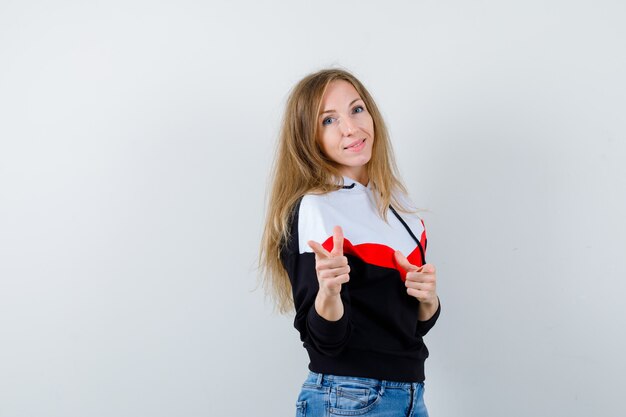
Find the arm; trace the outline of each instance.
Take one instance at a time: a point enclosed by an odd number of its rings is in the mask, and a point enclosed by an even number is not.
[[[403,254],[396,250],[395,257],[399,265],[407,271],[406,276],[405,285],[407,289],[407,294],[415,298],[419,301],[418,314],[418,322],[416,332],[418,335],[423,336],[434,326],[439,316],[441,308],[439,298],[436,291],[436,284],[437,280],[435,267],[431,264],[425,264],[420,267],[411,264]]]
[[[293,326],[300,332],[301,340],[325,355],[333,356],[339,354],[347,344],[350,336],[352,327],[350,321],[350,300],[347,288],[339,283],[329,291],[326,285],[322,285],[321,291],[319,274],[330,280],[339,278],[330,273],[323,273],[318,266],[318,255],[307,251],[300,254],[298,231],[298,221],[299,203],[292,217],[290,229],[290,238],[281,251],[281,259],[289,277],[291,283],[296,315]],[[326,262],[332,266],[339,261]],[[340,279],[348,279],[346,270],[346,276]]]
[[[434,301],[428,302],[420,302],[418,313],[418,320],[424,322],[430,320],[435,314],[435,313],[439,311],[439,298],[437,297]]]
[[[339,294],[335,295],[324,295],[319,290],[314,303],[315,310],[319,316],[323,318],[328,321],[338,321],[343,317],[344,313],[344,307],[343,303]]]
[[[428,333],[430,329],[434,326],[438,319],[441,311],[441,307],[440,303],[439,298],[437,298],[436,307],[433,313],[429,314],[433,307],[432,305],[428,306],[424,306],[420,302],[418,321],[416,328],[416,334],[417,334],[423,337]]]
[[[319,287],[315,302],[315,310],[320,316],[329,321],[337,321],[342,318],[344,311],[343,303],[340,297],[340,294],[343,284],[349,281],[349,275],[350,269],[347,259],[343,254],[343,233],[341,227],[337,226],[333,229],[333,249],[329,253],[320,243],[313,241],[308,241],[308,244],[315,253],[315,269]]]

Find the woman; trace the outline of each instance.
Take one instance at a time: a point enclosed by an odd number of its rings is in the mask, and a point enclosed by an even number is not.
[[[378,416],[428,416],[423,400],[424,362],[429,354],[422,338],[436,322],[440,312],[434,266],[425,263],[426,237],[423,223],[417,215],[398,176],[385,124],[370,94],[354,76],[344,70],[328,69],[308,75],[295,86],[288,100],[279,141],[261,253],[261,264],[265,272],[265,287],[274,297],[281,313],[296,307],[294,324],[309,355],[309,372],[297,402],[297,416],[357,415]]]

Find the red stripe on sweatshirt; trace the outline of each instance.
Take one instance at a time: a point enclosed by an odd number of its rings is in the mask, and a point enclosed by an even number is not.
[[[347,254],[355,256],[369,264],[398,270],[403,281],[405,280],[406,272],[395,260],[395,250],[388,246],[380,244],[368,243],[353,245],[349,240],[344,238],[343,249],[344,255]],[[420,249],[417,245],[414,250],[408,255],[404,254],[410,263],[418,267],[422,266]],[[332,235],[321,245],[329,252],[334,248]]]

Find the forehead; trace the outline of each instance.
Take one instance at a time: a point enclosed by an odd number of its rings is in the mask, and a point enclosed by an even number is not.
[[[359,94],[350,82],[343,80],[334,80],[328,85],[321,102],[322,111],[325,110],[325,107],[331,105],[346,105],[355,99],[361,98]]]

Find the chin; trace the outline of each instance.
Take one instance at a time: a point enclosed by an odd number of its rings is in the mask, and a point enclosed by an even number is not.
[[[360,160],[361,164],[359,165],[365,165],[370,162],[371,158],[371,154],[367,155],[365,155],[361,156]]]

